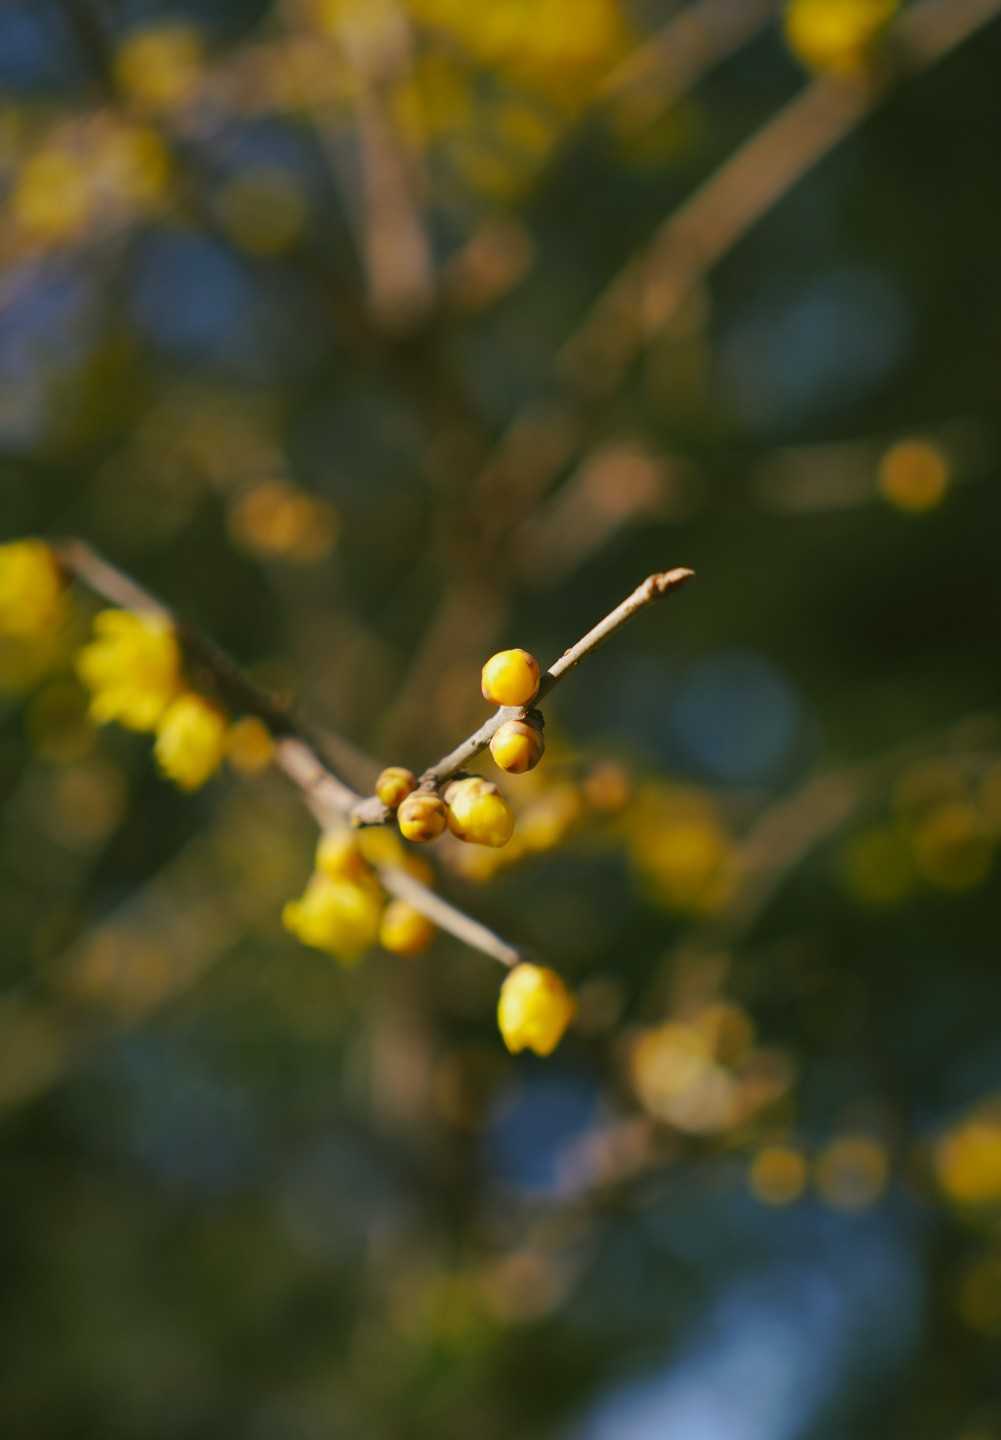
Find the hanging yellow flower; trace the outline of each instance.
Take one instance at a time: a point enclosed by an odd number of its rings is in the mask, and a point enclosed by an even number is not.
[[[27,540],[0,545],[0,633],[20,639],[35,638],[58,623],[63,614],[63,581],[53,554],[48,546],[38,541]]]
[[[381,896],[374,887],[356,884],[346,879],[335,880],[317,872],[311,878],[302,897],[285,903],[282,917],[284,926],[304,944],[331,954],[347,965],[356,963],[363,953],[374,945],[378,937],[382,906]]]
[[[96,615],[94,623],[95,639],[81,650],[77,660],[77,672],[92,694],[91,716],[99,725],[115,721],[133,730],[154,731],[167,706],[179,691],[181,656],[174,629],[166,619],[152,615],[141,615],[122,610],[106,610]]]
[[[542,1056],[548,1056],[555,1048],[574,1015],[577,1004],[560,976],[548,968],[522,963],[515,967],[506,978],[501,989],[498,1006],[498,1023],[505,1046],[514,1053],[527,1048]]]
[[[194,693],[186,693],[171,702],[160,719],[154,750],[156,759],[164,773],[184,790],[197,790],[215,773],[222,761],[226,749],[227,725],[225,717],[216,706]]]

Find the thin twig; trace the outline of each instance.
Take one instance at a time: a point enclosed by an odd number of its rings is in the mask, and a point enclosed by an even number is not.
[[[544,673],[533,705],[545,698],[564,676],[643,608],[682,585],[695,574],[692,570],[680,567],[666,572],[651,575],[624,600],[556,660]],[[423,772],[420,778],[421,788],[436,789],[484,750],[499,727],[507,720],[525,714],[524,707],[500,707],[475,731],[460,744]],[[372,796],[353,808],[352,821],[360,826],[384,824],[390,813],[377,797]]]
[[[598,96],[599,102],[608,103],[627,98],[646,87],[656,96],[657,113],[663,113],[696,88],[709,70],[721,64],[746,43],[779,11],[778,0],[700,0],[671,18],[655,33],[622,60],[603,81]]]
[[[491,956],[510,969],[525,958],[525,953],[507,942],[482,923],[460,910],[407,872],[395,866],[386,866],[379,869],[380,882],[387,891],[417,909],[441,929],[446,931],[469,946]]]

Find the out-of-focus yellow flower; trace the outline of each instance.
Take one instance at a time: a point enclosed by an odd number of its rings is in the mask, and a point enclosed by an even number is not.
[[[230,725],[226,738],[226,755],[232,767],[240,773],[249,775],[258,774],[269,766],[274,758],[275,746],[274,738],[264,722],[254,716],[244,716]]]
[[[737,1087],[733,1076],[714,1054],[711,1037],[694,1025],[670,1020],[661,1026],[645,1030],[634,1041],[630,1053],[630,1072],[633,1085],[642,1104],[653,1116],[683,1131],[694,1133],[712,1133],[728,1128],[737,1118]]]
[[[320,837],[316,848],[315,865],[318,872],[333,880],[348,879],[355,883],[370,883],[375,879],[372,870],[361,850],[356,833],[345,827],[326,830]]]
[[[807,1178],[807,1166],[805,1158],[799,1150],[785,1144],[772,1144],[764,1147],[756,1153],[750,1168],[749,1177],[750,1186],[756,1198],[764,1204],[775,1206],[784,1206],[794,1203],[803,1193]]]
[[[137,31],[123,42],[116,57],[115,67],[118,83],[132,101],[151,111],[166,111],[181,105],[191,98],[200,81],[202,66],[202,44],[198,34],[191,26],[180,24],[166,24]]]
[[[466,0],[411,0],[411,8],[419,19],[453,37],[475,63],[497,71],[510,81],[538,93],[560,107],[570,109],[579,105],[624,52],[630,33],[617,0],[507,0],[502,4],[481,6],[469,5]]]
[[[163,195],[169,178],[170,164],[166,148],[153,129],[142,126],[114,125],[99,134],[93,161],[93,172],[102,190],[133,205],[145,207],[155,206]]]
[[[692,789],[651,786],[644,791],[633,810],[628,842],[634,866],[656,898],[675,910],[691,913],[711,913],[725,903],[731,894],[735,876],[735,849],[710,799]]]
[[[578,788],[573,784],[566,782],[554,785],[540,794],[519,816],[517,838],[523,851],[544,852],[560,845],[581,816],[583,805]]]
[[[710,1134],[728,1130],[777,1101],[791,1083],[791,1068],[783,1055],[756,1046],[752,1019],[737,1005],[715,1001],[681,1018],[637,1031],[627,1051],[630,1081],[643,1107],[657,1119],[685,1133]]]
[[[574,1015],[576,1003],[561,977],[550,969],[523,962],[515,967],[503,981],[498,1004],[498,1023],[504,1043],[513,1054],[527,1048],[540,1056],[547,1056],[554,1050]]]
[[[92,694],[90,713],[97,724],[116,721],[128,728],[139,731],[154,731],[166,707],[176,696],[180,688],[181,654],[173,626],[163,617],[120,610],[107,610],[99,613],[94,620],[95,638],[80,651],[77,660],[78,673]]]
[[[833,1208],[850,1211],[859,1211],[873,1205],[884,1191],[889,1175],[889,1163],[885,1147],[874,1138],[862,1135],[844,1135],[833,1140],[818,1156],[815,1169],[816,1187],[822,1198]]]
[[[43,542],[28,540],[14,542],[0,546],[0,634],[17,638],[30,639],[57,625],[63,615],[63,581],[52,551]]]
[[[994,1102],[985,1105],[943,1135],[936,1144],[933,1157],[936,1174],[941,1188],[952,1201],[965,1206],[997,1205],[1001,1200],[1001,1104]]]
[[[285,927],[303,943],[332,955],[347,965],[356,963],[364,952],[375,944],[378,936],[382,907],[381,898],[373,887],[358,885],[347,879],[332,879],[323,874],[313,874],[302,897],[285,904],[282,917]]]
[[[883,497],[898,509],[913,513],[921,513],[937,507],[947,495],[951,479],[951,469],[948,458],[941,448],[929,441],[918,439],[905,439],[891,446],[880,460],[878,472],[878,486]]]
[[[900,0],[788,0],[784,22],[787,42],[798,59],[811,69],[849,76],[862,70],[887,26],[899,7]]]
[[[163,772],[180,787],[190,791],[200,788],[217,770],[225,755],[227,724],[224,714],[214,705],[197,694],[189,692],[181,695],[169,704],[159,721],[154,749],[155,757]]]
[[[71,239],[82,231],[91,214],[93,196],[89,176],[81,158],[64,149],[52,147],[40,150],[25,162],[9,199],[10,211],[17,225],[31,238],[43,242],[56,242]]]
[[[327,555],[335,542],[339,528],[339,516],[328,502],[284,481],[267,480],[252,486],[237,497],[230,510],[229,523],[234,539],[248,549],[302,563],[313,563]]]
[[[433,939],[435,931],[434,925],[424,914],[402,899],[395,899],[388,902],[382,917],[379,939],[383,948],[393,953],[408,955],[419,953],[427,948]]]

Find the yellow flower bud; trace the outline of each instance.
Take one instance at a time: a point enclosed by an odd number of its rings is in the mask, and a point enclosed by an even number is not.
[[[77,659],[78,674],[92,694],[90,712],[95,722],[101,724],[117,721],[128,728],[139,731],[154,731],[166,707],[176,696],[180,687],[180,651],[172,624],[162,617],[119,610],[106,610],[95,616],[94,627],[96,638],[82,649]]]
[[[863,69],[874,47],[899,6],[899,0],[788,0],[784,20],[787,43],[798,59],[811,69],[843,75],[851,75]]]
[[[160,718],[154,749],[156,759],[164,773],[184,790],[197,790],[215,773],[224,756],[226,739],[226,718],[217,707],[194,693],[185,693],[171,703]]]
[[[48,546],[38,541],[26,540],[0,546],[0,633],[21,639],[34,638],[61,621],[63,610],[63,580],[52,552]]]
[[[540,683],[540,669],[538,661],[527,651],[517,648],[497,652],[482,667],[481,687],[484,698],[499,706],[526,706],[536,697]]]
[[[406,955],[415,954],[426,949],[433,939],[434,927],[431,921],[421,912],[403,900],[395,899],[390,901],[383,913],[379,936],[380,944],[389,952]]]
[[[577,1004],[560,976],[550,969],[527,963],[516,965],[503,982],[498,1003],[498,1023],[505,1045],[513,1054],[527,1048],[540,1056],[548,1056],[555,1048],[573,1017]]]
[[[346,964],[353,964],[375,943],[378,935],[382,902],[374,888],[356,884],[346,879],[334,880],[323,874],[313,874],[302,897],[285,904],[282,916],[284,926],[304,944],[333,955]]]
[[[417,786],[417,777],[408,769],[396,765],[384,768],[376,781],[375,792],[380,801],[389,808],[395,810],[402,802]]]
[[[257,716],[246,716],[234,722],[229,728],[226,740],[226,752],[230,765],[240,773],[249,775],[258,774],[268,767],[274,756],[275,742],[266,725]]]
[[[472,843],[497,847],[503,846],[510,840],[514,827],[514,817],[506,801],[494,784],[479,777],[470,777],[449,787],[448,823],[452,833],[462,840]]]
[[[435,839],[443,833],[448,823],[448,812],[442,799],[436,795],[422,792],[410,795],[400,804],[397,814],[400,832],[410,841],[425,842]]]
[[[538,728],[522,720],[507,720],[499,727],[490,741],[490,751],[497,765],[507,772],[521,774],[533,769],[541,760],[545,747],[543,736]]]

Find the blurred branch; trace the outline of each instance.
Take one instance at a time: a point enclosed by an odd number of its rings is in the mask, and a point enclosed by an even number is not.
[[[900,17],[892,32],[899,63],[896,71],[854,83],[822,77],[812,81],[746,141],[691,196],[669,215],[640,254],[632,258],[600,295],[557,355],[558,368],[579,394],[566,405],[565,425],[577,434],[576,445],[582,450],[595,424],[580,395],[610,394],[639,350],[670,323],[695,288],[767,212],[889,96],[897,83],[928,69],[1001,14],[1001,0],[920,0]],[[481,471],[481,485],[506,474],[505,460],[529,417],[523,411],[506,427]],[[537,491],[550,481],[567,458],[561,452],[535,476]]]
[[[410,34],[406,16],[395,6],[386,8],[377,25],[345,15],[338,27],[338,40],[355,78],[357,89],[354,106],[361,164],[360,247],[368,282],[368,302],[376,321],[391,332],[406,332],[428,315],[434,299],[434,278],[430,244],[420,204],[416,156],[409,152],[392,115],[391,94],[410,62]]]
[[[487,647],[502,626],[507,606],[490,578],[496,552],[524,522],[558,470],[578,450],[583,437],[578,418],[559,408],[530,409],[519,415],[498,443],[481,458],[474,486],[478,531],[471,544],[467,526],[446,567],[459,581],[440,603],[383,725],[384,738],[392,748],[427,724],[423,700],[435,676],[460,643],[468,654]],[[695,88],[709,70],[729,57],[777,13],[777,0],[701,0],[682,9],[613,68],[594,98],[597,111],[641,99],[647,104],[650,121]],[[532,261],[531,241],[513,222],[487,222],[446,266],[441,300],[446,307],[474,310],[494,302],[525,275]],[[468,491],[464,516],[468,518]]]
[[[655,98],[658,111],[662,112],[693,90],[708,71],[729,57],[779,12],[779,0],[703,0],[687,6],[613,69],[599,90],[599,100],[607,104],[647,88]]]
[[[900,60],[899,75],[874,72],[855,82],[823,77],[815,79],[752,136],[662,224],[645,250],[631,260],[595,303],[582,325],[564,346],[560,356],[561,368],[585,388],[612,389],[639,348],[671,320],[694,287],[801,178],[893,93],[896,80],[909,78],[936,63],[1001,13],[1001,0],[925,0],[905,12],[892,33]]]
[[[624,600],[556,660],[542,676],[538,692],[532,704],[537,705],[551,692],[564,676],[642,609],[676,589],[693,577],[693,570],[679,567],[666,572],[651,575]],[[494,734],[506,720],[523,715],[526,707],[500,707],[489,719],[458,746],[424,771],[421,777],[421,788],[435,790],[486,748]],[[353,809],[354,823],[368,825],[385,823],[390,813],[378,798],[372,796]]]

